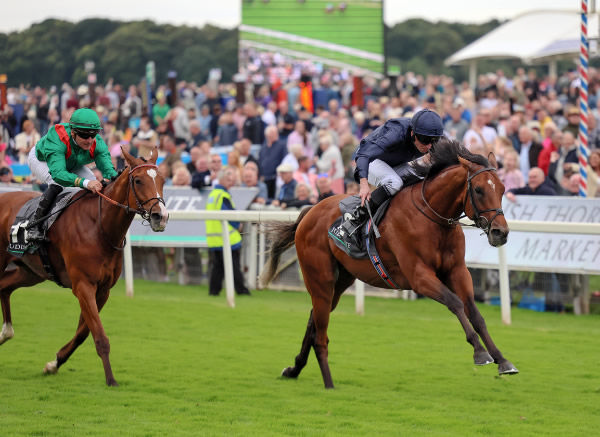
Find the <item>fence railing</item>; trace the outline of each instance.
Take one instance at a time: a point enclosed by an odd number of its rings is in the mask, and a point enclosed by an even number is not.
[[[299,214],[299,210],[267,211],[239,211],[170,211],[170,221],[185,220],[222,220],[223,227],[225,282],[226,298],[231,307],[235,306],[232,260],[227,223],[229,220],[252,223],[249,235],[250,241],[250,253],[259,253],[258,262],[256,256],[251,257],[248,274],[250,288],[255,288],[257,275],[264,265],[265,237],[263,233],[259,234],[257,224],[276,221],[292,222],[296,220]],[[600,223],[575,223],[528,221],[508,221],[510,230],[534,233],[556,233],[590,235],[596,236],[600,235]],[[498,247],[498,266],[500,281],[500,296],[502,321],[506,324],[511,324],[510,296],[508,270],[509,272],[505,246]],[[125,277],[127,294],[133,297],[133,272],[131,250],[131,239],[127,237],[127,243],[125,249]],[[364,311],[364,284],[358,283],[356,289],[356,311],[361,315]]]

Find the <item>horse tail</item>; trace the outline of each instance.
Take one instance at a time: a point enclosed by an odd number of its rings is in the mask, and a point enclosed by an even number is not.
[[[303,208],[295,223],[273,222],[267,225],[267,232],[271,234],[272,240],[272,244],[268,252],[269,256],[264,269],[259,278],[260,283],[265,287],[272,280],[276,273],[277,268],[279,264],[282,253],[295,244],[295,235],[299,224],[304,217],[312,207]]]

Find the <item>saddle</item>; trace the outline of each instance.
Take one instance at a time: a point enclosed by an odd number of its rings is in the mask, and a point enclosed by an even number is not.
[[[344,199],[339,203],[339,207],[342,214],[331,226],[328,231],[329,238],[331,238],[337,246],[350,256],[357,259],[369,258],[369,251],[366,243],[367,239],[373,232],[373,227],[370,218],[366,218],[364,223],[360,225],[359,229],[351,235],[344,231],[341,225],[344,220],[344,214],[353,212],[361,203],[360,196],[354,195]],[[391,201],[391,197],[381,204],[372,218],[377,226],[384,217]],[[370,240],[374,241],[374,236],[372,235]]]
[[[35,212],[40,201],[41,197],[37,197],[25,203],[18,212],[10,231],[10,239],[7,251],[14,256],[21,257],[28,253],[33,253],[37,251],[42,243],[39,242],[29,242],[27,239],[27,229],[31,219]],[[42,224],[46,233],[62,212],[70,203],[71,198],[83,189],[71,187],[64,189],[57,197],[53,206]]]

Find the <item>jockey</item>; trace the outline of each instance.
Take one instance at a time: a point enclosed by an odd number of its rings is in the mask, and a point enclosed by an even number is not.
[[[343,228],[351,235],[361,224],[368,215],[364,202],[369,201],[369,207],[373,215],[378,207],[386,200],[390,198],[400,190],[407,179],[421,176],[415,174],[411,167],[405,164],[424,156],[443,134],[443,124],[439,115],[427,108],[418,112],[411,118],[400,118],[390,119],[361,141],[355,157],[356,164],[355,178],[360,184],[359,195],[361,199],[361,205],[351,214],[346,214]],[[369,183],[377,187],[371,194]]]
[[[60,123],[50,128],[48,132],[30,151],[28,157],[28,164],[33,175],[42,183],[47,183],[48,187],[42,196],[37,209],[31,221],[36,222],[46,215],[54,200],[64,187],[82,187],[97,194],[102,188],[102,184],[86,164],[95,163],[105,179],[112,178],[118,174],[112,164],[110,153],[107,145],[98,133],[102,128],[100,120],[96,112],[88,108],[82,108],[74,111],[68,123]],[[29,229],[28,241],[44,241],[45,237],[40,224]]]

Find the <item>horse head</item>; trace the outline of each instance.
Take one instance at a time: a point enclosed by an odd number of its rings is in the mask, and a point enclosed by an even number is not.
[[[156,232],[164,231],[169,217],[163,197],[163,188],[165,180],[163,176],[159,173],[156,163],[158,156],[158,151],[155,146],[148,160],[137,158],[122,149],[122,154],[129,166],[128,175],[128,197],[127,201],[130,209],[140,214],[143,218],[149,222],[152,230]]]
[[[496,172],[497,164],[494,154],[490,153],[488,157],[489,167],[482,166],[459,156],[460,164],[467,169],[467,186],[465,204],[465,214],[480,228],[486,233],[490,245],[497,247],[506,244],[509,229],[502,210],[502,199],[505,189]]]

